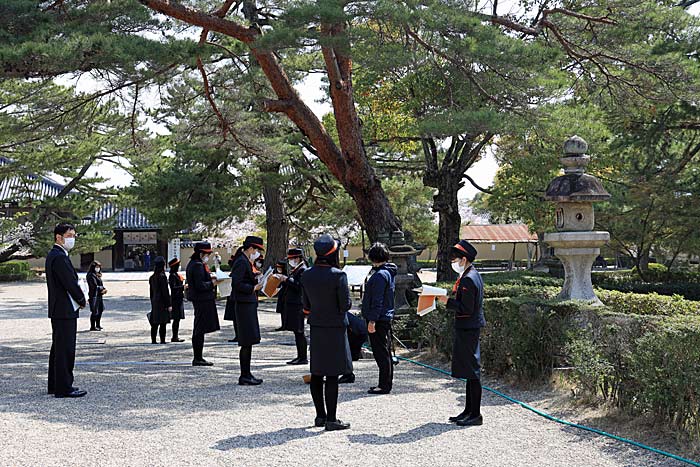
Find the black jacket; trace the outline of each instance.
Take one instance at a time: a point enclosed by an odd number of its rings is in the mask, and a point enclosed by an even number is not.
[[[291,273],[283,284],[285,288],[285,305],[290,308],[295,308],[300,309],[303,305],[303,294],[301,282],[301,277],[308,268],[303,263],[294,270]]]
[[[86,276],[86,280],[89,288],[89,298],[94,298],[99,295],[101,295],[101,293],[104,288],[103,283],[100,277],[94,272],[88,272]]]
[[[394,309],[395,277],[397,273],[397,266],[392,263],[387,263],[372,271],[373,273],[366,282],[364,292],[362,304],[362,315],[368,321],[391,321],[394,316]]]
[[[471,265],[462,275],[458,281],[454,290],[455,296],[448,299],[447,308],[455,313],[455,328],[462,329],[468,329],[481,328],[486,325],[483,309],[483,282],[481,277],[477,270]]]
[[[191,259],[187,266],[186,273],[186,280],[188,285],[187,294],[187,299],[192,302],[205,301],[215,301],[216,297],[215,288],[211,278],[209,269],[199,257],[195,259]]]
[[[304,312],[309,315],[308,320],[309,325],[321,327],[348,327],[348,321],[346,313],[352,306],[346,273],[336,268],[319,264],[305,271],[302,277],[303,300]]]
[[[171,293],[171,299],[173,310],[174,312],[181,309],[183,305],[184,299],[184,285],[183,281],[178,273],[170,273],[168,279],[169,284]]]
[[[151,323],[153,324],[170,322],[170,314],[167,308],[171,307],[171,301],[167,279],[164,272],[163,273],[153,274],[149,279],[151,307]]]
[[[254,289],[257,284],[257,280],[249,260],[246,256],[242,254],[236,258],[233,264],[231,273],[232,283],[232,294],[236,302],[245,303],[257,303],[257,295]]]
[[[81,306],[85,306],[87,302],[84,294],[78,284],[78,276],[66,252],[56,244],[48,254],[45,263],[45,267],[48,292],[48,317],[54,319],[74,319],[78,317],[78,310],[74,310],[69,295]]]

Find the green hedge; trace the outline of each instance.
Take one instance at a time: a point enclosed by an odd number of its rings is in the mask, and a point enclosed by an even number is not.
[[[594,272],[592,276],[593,284],[597,287],[604,289],[646,294],[649,293],[657,293],[661,295],[680,295],[690,300],[700,300],[700,276],[697,272],[679,271],[672,271],[659,278],[661,280],[654,282],[642,282],[638,275],[629,271],[617,271],[615,272]]]
[[[481,349],[484,372],[489,375],[511,376],[523,381],[549,381],[556,366],[573,368],[565,375],[575,386],[577,392],[600,398],[632,415],[652,415],[675,429],[692,436],[700,443],[700,315],[659,316],[615,313],[609,307],[595,308],[575,302],[556,302],[525,298],[486,298],[484,304],[487,326],[482,331]],[[412,338],[421,347],[438,353],[449,359],[452,351],[452,315],[440,304],[438,309],[422,318],[412,317]]]
[[[8,262],[0,263],[0,282],[17,281],[27,280],[34,276],[27,261],[8,261]]]

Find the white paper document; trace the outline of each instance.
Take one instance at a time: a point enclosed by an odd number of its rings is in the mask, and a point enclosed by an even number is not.
[[[420,288],[413,289],[414,291],[419,293],[417,311],[417,315],[422,316],[436,309],[436,298],[439,296],[447,296],[448,293],[446,289],[425,285]]]

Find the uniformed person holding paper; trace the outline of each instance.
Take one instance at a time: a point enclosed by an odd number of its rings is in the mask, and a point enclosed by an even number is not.
[[[305,324],[305,316],[303,312],[301,277],[307,269],[304,257],[303,249],[297,248],[290,248],[287,253],[287,262],[290,270],[289,275],[280,274],[276,275],[281,282],[282,291],[278,295],[278,300],[284,303],[282,312],[283,320],[283,329],[294,333],[297,352],[297,357],[286,363],[292,365],[308,365],[307,350],[308,345],[304,330]]]
[[[234,296],[238,343],[240,347],[240,370],[239,385],[259,385],[264,381],[253,376],[251,370],[252,346],[260,343],[261,338],[257,311],[258,307],[257,292],[263,287],[258,281],[253,265],[257,259],[261,257],[264,250],[263,239],[256,236],[248,236],[241,247],[237,250],[231,271],[232,285],[232,292]]]
[[[483,421],[480,409],[482,392],[481,379],[480,330],[486,325],[483,310],[483,282],[481,276],[472,264],[477,255],[476,249],[466,240],[461,240],[451,248],[452,267],[459,275],[451,297],[438,297],[441,301],[446,302],[447,309],[454,313],[454,336],[452,358],[452,377],[466,379],[466,396],[465,409],[459,414],[448,419],[460,426],[468,426],[481,425]]]

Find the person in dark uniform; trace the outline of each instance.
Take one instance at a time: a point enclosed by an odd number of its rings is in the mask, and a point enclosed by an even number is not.
[[[228,321],[232,321],[234,332],[234,336],[232,339],[228,339],[228,341],[233,343],[238,342],[238,336],[236,320],[235,315],[235,294],[232,286],[232,290],[227,298],[225,312],[224,316],[224,320]],[[232,272],[234,262],[236,257],[235,255],[231,255],[230,259],[228,260],[228,264]],[[232,274],[230,272],[229,276]]]
[[[153,345],[157,343],[156,337],[159,333],[161,345],[166,343],[166,331],[167,325],[170,321],[170,314],[172,310],[171,299],[168,284],[168,280],[165,274],[165,259],[161,256],[157,256],[154,260],[154,271],[149,280],[151,308],[150,320],[151,328],[151,340]]]
[[[192,344],[194,356],[192,366],[212,366],[213,364],[203,358],[204,339],[206,334],[220,330],[216,301],[216,279],[207,266],[212,249],[208,242],[196,242],[193,255],[192,255],[186,269],[187,299],[193,304],[194,312],[194,319],[192,339]]]
[[[181,263],[178,258],[173,258],[167,263],[170,269],[169,273],[168,282],[170,287],[172,307],[171,315],[172,321],[172,335],[171,342],[184,342],[184,339],[179,338],[179,328],[180,320],[185,319],[184,306],[184,282],[182,277],[179,273],[179,268]]]
[[[375,243],[368,252],[368,257],[373,265],[371,274],[365,285],[362,306],[362,314],[367,323],[367,328],[374,358],[379,368],[379,382],[377,387],[372,387],[368,390],[368,394],[390,394],[393,384],[392,337],[391,332],[394,313],[394,305],[395,277],[397,273],[397,266],[389,262],[390,257],[388,248],[383,243]]]
[[[289,265],[290,271],[288,276],[280,274],[278,276],[282,282],[282,289],[280,293],[284,293],[283,298],[279,299],[283,301],[283,329],[294,333],[297,352],[297,357],[286,363],[292,365],[303,365],[308,364],[307,351],[308,343],[304,333],[305,321],[305,316],[303,312],[301,278],[303,274],[307,269],[304,257],[303,250],[299,248],[290,248],[287,254],[287,262]]]
[[[483,419],[480,411],[482,391],[481,380],[480,331],[486,324],[483,309],[483,282],[481,276],[472,264],[477,255],[476,249],[466,240],[461,240],[451,248],[452,268],[460,275],[453,289],[454,296],[449,298],[445,297],[439,299],[447,304],[447,309],[455,313],[454,326],[454,335],[452,359],[452,377],[466,379],[466,396],[465,409],[459,414],[448,419],[460,426],[482,425]]]
[[[104,309],[103,295],[107,293],[102,281],[101,267],[102,267],[101,263],[97,261],[93,261],[90,265],[86,276],[86,280],[89,289],[88,300],[91,312],[90,319],[91,326],[89,331],[100,331],[104,328],[101,327],[101,319]]]
[[[349,311],[346,314],[349,324],[347,330],[348,338],[351,354],[352,361],[356,361],[360,360],[362,355],[361,351],[363,346],[367,340],[368,334],[366,321]],[[356,378],[354,373],[353,372],[345,374],[338,380],[339,384],[349,384],[354,383]]]
[[[323,234],[315,241],[314,246],[317,258],[313,267],[304,272],[302,277],[303,305],[310,326],[311,346],[311,355],[310,368],[311,374],[310,389],[316,412],[315,427],[325,426],[325,430],[330,431],[349,429],[350,425],[336,418],[338,391],[338,376],[353,373],[351,354],[347,334],[348,321],[346,313],[352,306],[346,273],[339,269],[338,242],[329,235]]]
[[[281,331],[285,330],[285,307],[286,285],[284,282],[282,282],[276,295],[277,300],[276,309],[276,313],[280,314],[281,324],[279,328],[275,329],[275,331]],[[275,273],[280,279],[286,276],[287,260],[279,260],[275,265]]]
[[[258,304],[257,291],[263,287],[258,281],[252,265],[261,255],[264,250],[262,237],[248,236],[236,253],[231,273],[232,283],[232,294],[235,294],[235,313],[237,328],[238,343],[240,347],[239,357],[240,361],[240,370],[239,385],[260,385],[264,380],[252,376],[251,369],[252,346],[258,344],[261,339],[257,312]]]
[[[75,360],[76,346],[77,320],[80,308],[84,308],[87,304],[85,296],[78,283],[78,276],[70,260],[68,252],[74,247],[76,234],[74,226],[67,224],[58,224],[54,229],[54,236],[55,244],[48,254],[45,262],[45,266],[48,294],[48,316],[51,320],[52,332],[52,342],[49,359],[48,378],[48,393],[53,394],[58,398],[75,398],[85,396],[87,392],[73,386],[74,378],[73,372]]]

